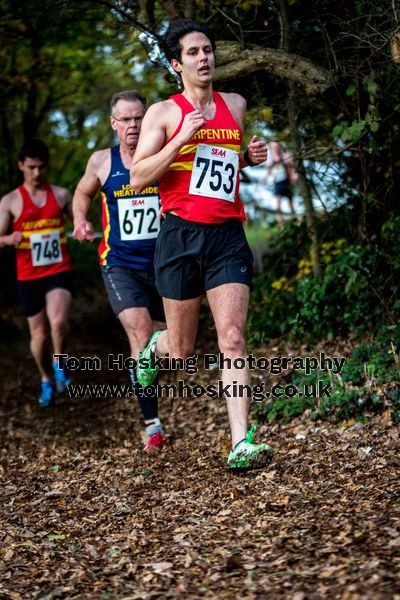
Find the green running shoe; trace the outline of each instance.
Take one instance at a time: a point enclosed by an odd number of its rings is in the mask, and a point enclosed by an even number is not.
[[[228,458],[228,467],[232,470],[239,472],[254,469],[259,469],[268,465],[272,459],[273,455],[273,449],[266,443],[255,444],[253,443],[256,427],[252,426],[244,439],[237,443],[230,452]]]
[[[139,360],[136,368],[137,380],[143,386],[151,385],[156,379],[158,372],[158,366],[154,365],[156,341],[162,330],[158,330],[153,333],[148,343],[139,356]],[[142,359],[145,366],[140,365]]]

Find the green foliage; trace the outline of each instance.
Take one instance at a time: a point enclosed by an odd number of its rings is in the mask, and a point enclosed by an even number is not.
[[[3,0],[0,21],[2,44],[0,49],[2,93],[0,107],[7,118],[0,119],[0,132],[3,142],[0,152],[0,196],[16,185],[18,178],[16,163],[18,149],[28,137],[40,137],[50,146],[51,158],[49,178],[55,183],[66,186],[72,191],[81,177],[89,155],[93,150],[108,146],[114,141],[109,122],[109,100],[114,92],[138,87],[151,103],[163,90],[163,83],[157,70],[144,68],[148,58],[138,40],[138,32],[117,22],[109,8],[95,2],[67,2],[61,10],[59,3],[49,2],[39,3],[29,0],[21,4],[8,0]]]
[[[145,68],[147,57],[138,40],[138,32],[117,23],[113,14],[108,8],[92,2],[68,2],[63,5],[48,1],[39,3],[29,0],[23,3],[1,0],[0,31],[2,42],[0,49],[2,94],[0,100],[0,134],[3,142],[0,147],[0,197],[19,183],[19,173],[16,166],[18,150],[26,138],[33,136],[41,137],[50,147],[51,157],[48,178],[51,183],[66,186],[72,193],[84,171],[88,158],[93,151],[115,143],[109,121],[109,101],[113,93],[125,89],[140,89],[150,102],[162,94],[164,85],[157,70]],[[81,245],[71,241],[69,245],[76,269],[77,291],[82,291],[99,277],[98,259],[95,245]],[[2,285],[0,291],[0,307],[16,304],[14,256],[13,249],[1,249],[0,274]],[[97,230],[101,227],[99,210],[94,209],[94,223]]]
[[[314,407],[314,400],[307,398],[302,398],[298,396],[288,399],[278,399],[263,406],[261,404],[255,407],[253,414],[261,421],[265,420],[265,418],[269,421],[286,422],[293,418],[301,415],[308,409]]]
[[[282,396],[276,400],[254,404],[254,415],[261,421],[267,420],[285,422],[309,410],[312,420],[325,419],[336,421],[367,418],[369,415],[388,410],[393,423],[400,421],[400,325],[382,328],[374,341],[361,342],[352,350],[343,367],[341,373],[336,375],[325,370],[316,370],[307,375],[302,371],[293,371],[291,382],[299,392],[291,398]],[[312,397],[302,392],[314,385],[314,390],[318,390],[318,382],[322,382],[322,387],[331,383],[331,393],[318,396],[318,392]],[[288,382],[285,377],[285,386]]]
[[[250,343],[256,345],[268,339],[282,335],[310,340],[330,338],[351,332],[366,333],[377,328],[380,324],[396,322],[400,308],[398,283],[400,266],[398,234],[399,218],[392,217],[386,221],[382,229],[383,245],[362,245],[347,242],[345,238],[334,239],[333,233],[340,230],[340,219],[333,216],[328,220],[320,220],[319,228],[324,240],[320,249],[320,262],[324,269],[321,281],[313,277],[309,246],[300,225],[286,224],[280,235],[269,238],[269,248],[264,261],[264,273],[256,281],[249,312],[248,329]]]
[[[366,264],[371,256],[368,252],[368,248],[349,245],[326,266],[322,282],[309,275],[298,282],[296,297],[298,302],[298,311],[292,322],[294,335],[302,335],[333,338],[339,332],[352,331],[364,326],[366,314],[372,319],[379,319],[382,315],[382,306],[375,301],[375,297],[369,286],[368,272]]]
[[[266,228],[263,224],[255,222],[257,223],[247,223],[245,227],[246,237],[249,244],[253,247],[257,245],[262,245],[266,244],[271,237],[278,232],[273,228]]]

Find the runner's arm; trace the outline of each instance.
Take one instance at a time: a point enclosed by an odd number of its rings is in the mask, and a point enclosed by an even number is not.
[[[7,246],[16,246],[22,241],[23,237],[22,233],[17,231],[7,234],[12,218],[12,214],[9,209],[9,198],[6,196],[0,200],[0,248]]]
[[[87,218],[93,200],[101,186],[100,180],[98,176],[99,163],[104,153],[96,152],[90,158],[87,165],[85,173],[79,182],[74,194],[72,202],[73,224],[74,222],[73,238],[81,242],[94,240],[93,229],[93,225]]]
[[[72,197],[70,193],[66,188],[51,184],[51,188],[56,198],[57,203],[63,212],[72,220]]]
[[[258,140],[257,136],[253,136],[250,141],[246,150],[239,153],[239,167],[242,168],[249,166],[259,165],[267,159],[267,146],[265,140]],[[237,123],[242,130],[247,106],[245,98],[238,94],[225,94],[222,95]]]
[[[157,103],[149,108],[143,120],[139,139],[131,169],[130,185],[138,194],[148,185],[159,179],[175,159],[183,145],[192,138],[193,134],[205,123],[203,116],[199,111],[195,110],[185,116],[179,133],[164,146],[166,135],[166,108],[163,103]]]
[[[72,207],[72,196],[68,190],[64,188],[60,188],[62,189],[62,195],[61,195],[63,203],[63,210],[67,216],[71,219],[71,222],[73,220]]]
[[[270,156],[268,156],[266,165],[265,166],[265,176],[260,179],[260,183],[263,183],[267,185],[273,183],[271,175],[272,175],[272,163],[270,160]]]

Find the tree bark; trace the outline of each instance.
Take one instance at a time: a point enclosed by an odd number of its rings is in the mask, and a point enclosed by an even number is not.
[[[334,82],[331,75],[328,71],[297,55],[284,50],[256,47],[244,50],[238,42],[218,41],[216,50],[217,62],[218,66],[215,72],[214,79],[216,83],[241,77],[257,71],[266,71],[272,75],[291,80],[302,85],[308,94],[315,95],[323,92],[331,86]]]
[[[174,4],[173,0],[161,0],[160,4],[162,5],[168,16],[168,19],[171,21],[178,18],[182,16],[178,13]]]
[[[321,281],[322,277],[319,255],[319,241],[315,218],[315,212],[309,183],[306,178],[304,164],[302,158],[302,145],[301,138],[296,121],[296,95],[295,84],[289,80],[289,94],[287,104],[290,134],[294,143],[295,151],[294,161],[296,169],[299,175],[299,179],[298,183],[303,200],[305,211],[307,231],[311,244],[311,257],[314,277]]]
[[[300,133],[297,124],[296,95],[297,94],[295,81],[289,77],[288,84],[289,91],[287,103],[288,118],[291,135],[295,148],[295,155],[294,157],[295,167],[299,175],[299,185],[304,204],[305,210],[307,230],[311,245],[311,257],[314,277],[321,281],[322,277],[319,255],[319,241],[315,218],[315,213],[309,184],[306,178],[304,164],[302,158],[302,142]],[[290,47],[289,26],[289,18],[287,0],[280,0],[281,36],[281,42],[283,50],[288,52]]]
[[[7,149],[6,159],[7,171],[6,176],[8,189],[16,188],[17,182],[17,171],[15,163],[13,159],[14,154],[15,142],[13,137],[11,133],[5,110],[0,110],[1,118],[1,124],[0,129],[2,137],[2,142],[3,146]]]
[[[195,19],[196,9],[196,5],[195,0],[186,0],[185,3],[184,12],[185,18]]]

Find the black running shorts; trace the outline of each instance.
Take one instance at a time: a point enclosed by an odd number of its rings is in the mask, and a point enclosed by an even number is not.
[[[168,213],[162,225],[157,241],[155,255],[155,267],[157,288],[161,296],[172,299],[181,300],[191,299],[200,296],[206,291],[227,283],[242,283],[250,287],[253,269],[253,256],[246,239],[242,223],[235,219],[231,219],[221,224],[205,224],[185,220],[175,215]]]
[[[288,179],[286,179],[286,180],[275,183],[274,188],[274,195],[286,197],[286,198],[291,199],[293,194],[292,189],[290,183]]]
[[[116,316],[123,310],[136,307],[144,307],[148,309],[152,319],[165,322],[165,318],[162,301],[156,289],[154,271],[148,270],[135,269],[116,265],[112,266],[101,266],[101,271],[111,306]]]
[[[66,270],[59,273],[31,280],[17,281],[17,288],[20,307],[23,314],[28,317],[34,316],[42,311],[46,304],[45,297],[47,293],[54,289],[59,288],[64,289],[72,293],[73,283],[73,274],[71,270]]]

